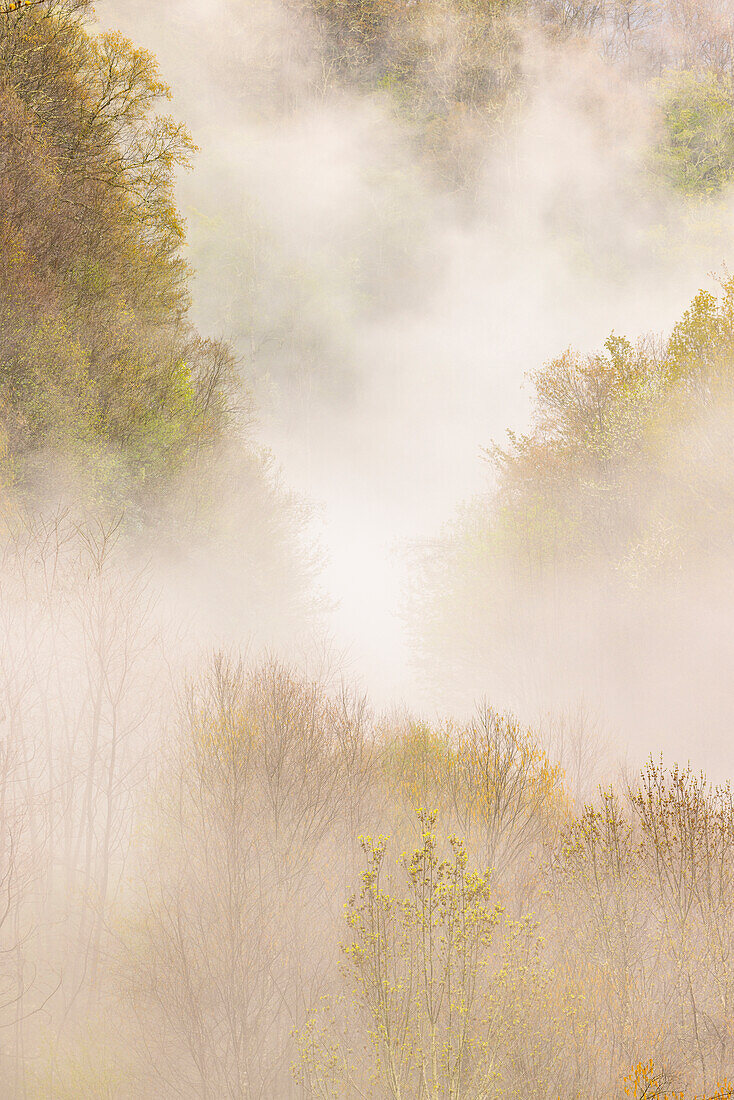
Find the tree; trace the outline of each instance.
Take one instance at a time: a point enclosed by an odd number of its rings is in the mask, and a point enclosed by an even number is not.
[[[135,899],[124,922],[121,970],[127,997],[139,1021],[140,1073],[145,1081],[158,1081],[165,1094],[245,1099],[287,1094],[290,1083],[288,1033],[324,987],[330,951],[319,931],[334,905],[332,896],[349,840],[345,830],[359,812],[364,775],[362,710],[347,694],[331,699],[321,688],[272,660],[251,668],[221,655],[214,659],[207,675],[188,685],[179,701],[179,729],[157,784],[157,811],[149,817],[135,877]]]
[[[180,255],[185,231],[174,201],[175,172],[189,165],[194,146],[184,126],[157,111],[170,92],[160,78],[154,57],[116,33],[90,35],[84,26],[91,5],[43,3],[6,18],[0,32],[0,155],[3,159],[0,294],[0,354],[3,362],[2,405],[9,466],[20,489],[42,495],[56,492],[63,476],[108,501],[137,502],[162,488],[219,439],[230,413],[234,361],[222,346],[198,337],[188,321],[187,268]],[[55,456],[54,478],[50,478],[49,455]]]
[[[421,808],[418,812],[422,833],[418,847],[400,857],[402,888],[384,882],[388,837],[361,837],[365,861],[360,892],[350,900],[346,915],[350,939],[343,947],[348,993],[313,1017],[301,1035],[297,1075],[308,1096],[324,1098],[370,1096],[400,1100],[438,1095],[457,1098],[492,1098],[515,1093],[536,1097],[547,1096],[555,1058],[539,1018],[552,1028],[558,1016],[531,922],[508,922],[492,896],[488,875],[470,870],[466,848],[457,836],[450,837],[448,854],[442,859],[435,827],[437,814]]]
[[[663,133],[653,155],[653,168],[675,188],[689,195],[713,197],[729,184],[734,174],[734,113],[731,75],[706,69],[702,72],[684,70],[672,73],[660,83],[659,93],[661,104]]]

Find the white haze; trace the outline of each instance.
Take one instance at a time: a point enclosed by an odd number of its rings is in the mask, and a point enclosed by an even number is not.
[[[480,448],[529,422],[529,395],[524,375],[570,345],[591,351],[613,330],[631,335],[668,329],[710,272],[721,270],[731,252],[732,223],[724,205],[715,229],[692,223],[675,199],[653,201],[642,185],[641,157],[653,124],[649,101],[632,80],[625,82],[589,48],[555,55],[528,42],[529,88],[518,139],[492,144],[474,208],[436,186],[412,154],[406,134],[381,99],[332,92],[304,95],[315,64],[306,29],[276,3],[172,1],[163,5],[109,0],[98,5],[98,18],[153,50],[174,90],[173,111],[189,123],[200,149],[194,174],[182,180],[180,194],[195,238],[197,227],[222,217],[218,240],[252,239],[252,266],[242,271],[217,254],[195,282],[195,315],[204,330],[234,340],[260,405],[260,435],[282,466],[287,484],[316,503],[318,532],[328,552],[323,584],[337,605],[328,626],[377,703],[402,700],[433,710],[445,695],[446,684],[426,684],[415,676],[400,617],[404,545],[436,533],[457,505],[487,484]],[[312,327],[314,355],[288,372],[287,329],[294,316]],[[359,286],[366,268],[396,280],[378,306],[365,302]],[[252,288],[253,317],[227,305],[238,287]],[[595,694],[595,670],[577,688]],[[256,373],[265,346],[268,377]],[[318,375],[324,361],[331,373],[327,384]]]

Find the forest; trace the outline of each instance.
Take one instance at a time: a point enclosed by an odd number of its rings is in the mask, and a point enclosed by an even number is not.
[[[0,0],[0,1100],[727,1100],[734,1097],[734,695],[734,274],[734,5],[728,0],[198,0]]]

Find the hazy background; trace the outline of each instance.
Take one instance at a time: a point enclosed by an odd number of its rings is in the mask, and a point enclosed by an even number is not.
[[[272,0],[170,3],[46,0],[0,12],[0,1093],[29,1100],[75,1100],[465,1097],[723,1096],[734,1055],[734,823],[731,669],[734,661],[734,282],[726,267],[734,242],[734,10],[713,0]]]
[[[461,689],[416,675],[400,617],[407,545],[436,534],[458,504],[486,486],[489,473],[480,448],[529,422],[529,397],[524,375],[571,344],[587,351],[599,346],[611,330],[631,335],[668,329],[711,271],[721,271],[731,250],[732,220],[728,196],[702,214],[645,181],[644,158],[653,133],[652,92],[630,65],[614,66],[594,44],[552,47],[524,32],[524,88],[518,123],[503,140],[489,139],[471,193],[444,185],[415,152],[409,132],[379,93],[319,84],[318,59],[307,20],[274,0],[251,3],[99,3],[98,17],[155,51],[174,92],[172,110],[190,125],[200,150],[194,172],[181,180],[180,196],[189,225],[195,315],[203,330],[234,342],[244,378],[256,394],[260,438],[273,452],[288,485],[315,503],[314,528],[327,554],[322,585],[335,606],[326,627],[378,704],[400,699],[432,709],[450,702],[461,705],[492,687],[506,703],[530,710],[544,707],[535,689],[505,691],[495,675],[474,674]],[[609,677],[597,668],[560,672],[556,666],[543,682],[572,677],[568,695],[589,695],[604,709]],[[679,696],[680,680],[666,661],[664,695]],[[616,721],[629,719],[626,709],[612,706]],[[672,704],[671,721],[682,722],[680,706]],[[655,645],[655,630],[642,649]]]

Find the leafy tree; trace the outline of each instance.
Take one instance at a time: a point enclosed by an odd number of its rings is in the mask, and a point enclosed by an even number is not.
[[[422,835],[418,847],[400,858],[405,893],[386,890],[384,867],[388,838],[361,837],[366,865],[359,894],[351,899],[346,913],[351,939],[344,947],[347,980],[352,991],[354,1016],[346,999],[333,1009],[345,1015],[342,1029],[328,1013],[314,1016],[300,1037],[301,1059],[296,1073],[308,1096],[331,1097],[375,1096],[397,1100],[438,1095],[459,1098],[499,1097],[514,1087],[529,1096],[545,1096],[548,1049],[524,1032],[519,1016],[525,998],[550,1010],[548,977],[539,958],[531,922],[506,922],[502,908],[494,903],[487,875],[469,869],[467,851],[459,837],[450,837],[448,856],[440,858],[435,812],[418,809]]]
[[[583,356],[571,349],[529,376],[535,391],[533,424],[526,434],[509,433],[509,443],[486,450],[494,482],[493,489],[469,504],[417,560],[410,615],[417,641],[430,663],[432,653],[501,668],[504,660],[522,661],[529,621],[545,600],[551,620],[587,577],[603,578],[610,598],[622,600],[664,578],[672,582],[687,569],[724,553],[731,537],[731,514],[722,504],[732,493],[728,419],[732,412],[734,348],[734,282],[726,276],[717,295],[702,289],[665,340],[648,335],[636,344],[612,333],[601,352]]]
[[[189,165],[194,146],[185,127],[157,111],[170,92],[160,78],[154,57],[116,33],[93,35],[84,26],[91,5],[44,3],[6,15],[0,28],[0,153],[4,167],[1,186],[0,354],[4,368],[0,398],[10,466],[20,489],[43,491],[50,472],[49,456],[55,456],[54,480],[78,470],[104,499],[135,502],[156,492],[220,436],[227,421],[233,375],[233,359],[223,347],[199,337],[187,322],[187,270],[180,253],[185,233],[173,196],[176,171]]]
[[[662,117],[662,135],[654,153],[654,168],[675,188],[688,195],[713,196],[728,185],[734,175],[734,98],[731,75],[705,69],[701,72],[685,70],[670,75],[661,82],[659,91]]]

